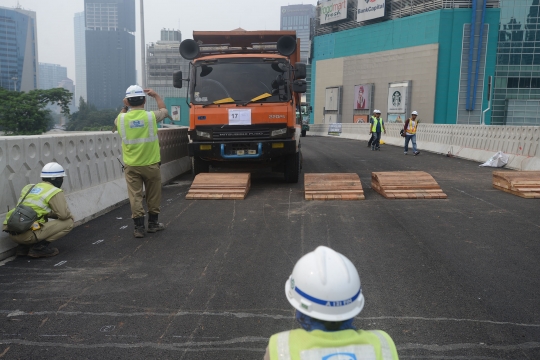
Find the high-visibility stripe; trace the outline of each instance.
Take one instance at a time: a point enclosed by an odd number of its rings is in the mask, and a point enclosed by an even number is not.
[[[290,350],[289,345],[289,331],[285,332],[282,332],[278,334],[277,335],[277,344],[278,359],[281,360],[291,360]]]
[[[391,348],[389,343],[387,339],[381,331],[377,330],[372,330],[374,331],[369,331],[378,337],[381,345],[382,351],[382,359],[385,360],[392,360],[393,358]]]
[[[152,114],[151,112],[147,112],[148,122],[148,136],[143,138],[127,139],[127,135],[125,131],[125,121],[124,119],[125,113],[121,113],[120,124],[121,133],[122,141],[126,144],[138,144],[152,142],[156,141],[157,137],[154,132],[154,124]]]
[[[43,203],[43,201],[39,201],[32,199],[28,199],[28,198],[24,200],[24,203],[29,203],[35,205],[40,208],[48,212],[52,211],[51,210],[51,208]]]

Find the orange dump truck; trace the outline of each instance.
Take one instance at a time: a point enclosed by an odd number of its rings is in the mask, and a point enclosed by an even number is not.
[[[180,46],[180,54],[186,59],[191,60],[188,79],[179,70],[173,74],[174,87],[181,88],[183,82],[188,82],[188,102],[190,107],[189,154],[193,159],[193,173],[209,172],[209,167],[270,167],[275,171],[283,172],[285,181],[293,183],[298,182],[301,165],[300,139],[301,121],[296,115],[300,105],[300,94],[306,92],[306,65],[299,62],[300,54],[299,40],[294,31],[194,31],[192,39],[184,40]]]

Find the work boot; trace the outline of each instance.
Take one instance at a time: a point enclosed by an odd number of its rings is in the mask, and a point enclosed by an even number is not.
[[[32,246],[28,245],[19,244],[16,248],[16,255],[17,257],[22,256],[27,256],[31,247]]]
[[[141,238],[145,237],[145,232],[144,215],[143,217],[133,218],[135,227],[134,228],[134,237],[137,238]]]
[[[164,230],[165,228],[164,224],[158,222],[158,214],[149,214],[148,231],[148,233],[155,233],[155,232]]]
[[[47,240],[42,240],[32,246],[29,251],[28,254],[29,257],[37,258],[48,257],[56,256],[59,252],[59,250],[50,246],[50,242],[46,241]]]

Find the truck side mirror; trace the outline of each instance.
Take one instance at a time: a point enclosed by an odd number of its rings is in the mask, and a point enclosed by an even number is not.
[[[307,90],[307,84],[305,80],[301,79],[302,80],[294,80],[293,85],[293,92],[298,93],[305,93]]]
[[[173,87],[178,88],[182,88],[182,80],[183,82],[182,75],[182,71],[175,71],[173,74]]]
[[[305,79],[306,77],[306,64],[304,63],[296,63],[294,67],[295,67],[295,71],[294,75],[295,79]]]

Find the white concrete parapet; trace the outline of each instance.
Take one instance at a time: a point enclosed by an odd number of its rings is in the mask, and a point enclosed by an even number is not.
[[[0,220],[4,221],[6,212],[16,206],[21,190],[26,184],[39,182],[41,169],[46,163],[54,161],[60,163],[66,171],[67,176],[62,187],[65,193],[71,211],[75,218],[76,226],[92,219],[127,201],[127,189],[120,161],[122,157],[121,140],[117,133],[107,132],[65,132],[67,133],[29,136],[0,137]],[[165,183],[191,168],[191,163],[187,153],[187,128],[158,129],[162,160],[162,182]],[[1,231],[0,236],[0,260],[11,254],[14,243]]]
[[[499,150],[511,156],[507,168],[521,170],[540,170],[540,126],[498,126],[476,125],[454,125],[424,124],[420,123],[417,132],[417,143],[419,150],[421,150],[450,155],[483,163]],[[343,123],[342,128],[342,133],[339,137],[350,139],[369,140],[369,124],[363,124]],[[403,124],[386,124],[387,134],[381,137],[386,143],[398,146],[404,146],[404,139],[399,136],[399,130],[403,128]],[[329,124],[310,124],[308,135],[328,136],[328,130]]]

